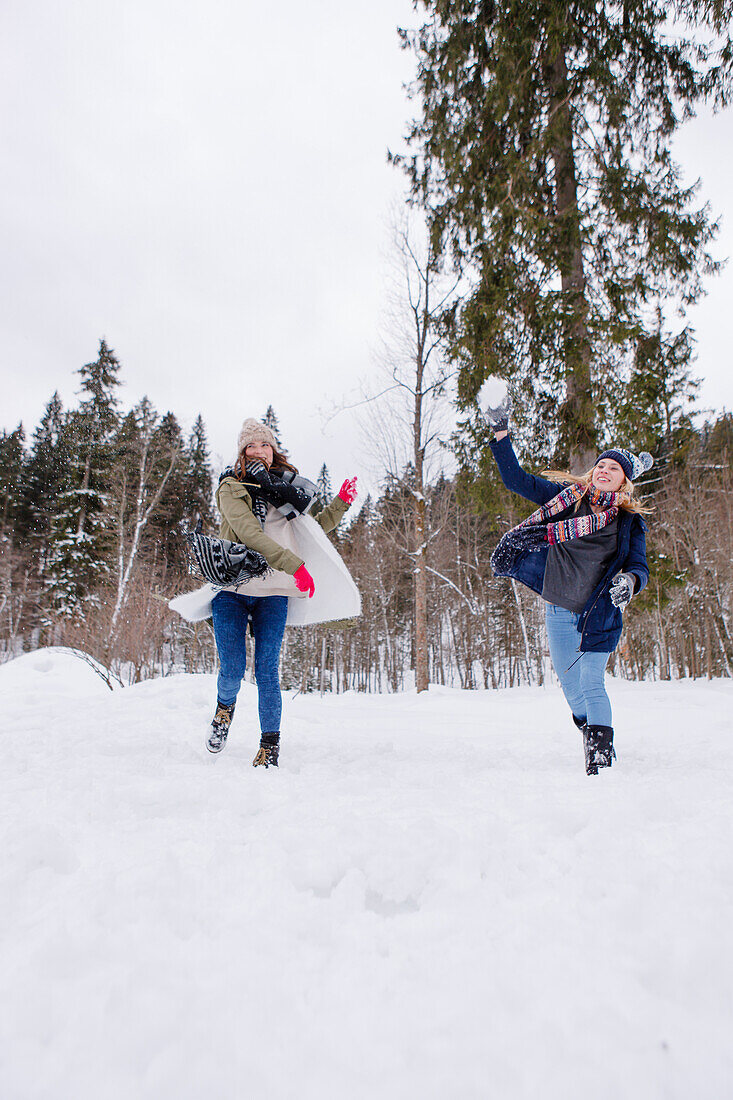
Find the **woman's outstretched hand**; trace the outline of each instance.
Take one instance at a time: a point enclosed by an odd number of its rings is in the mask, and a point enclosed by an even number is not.
[[[492,428],[495,434],[508,432],[508,419],[513,407],[512,399],[508,391],[497,406],[492,406],[488,405],[481,410],[485,420],[489,427]]]
[[[357,495],[357,489],[356,487],[357,477],[344,480],[338,495],[343,501],[350,505],[353,503]]]
[[[309,599],[313,597],[315,590],[315,584],[313,579],[303,563],[298,569],[293,576],[297,589],[302,592],[307,592]]]

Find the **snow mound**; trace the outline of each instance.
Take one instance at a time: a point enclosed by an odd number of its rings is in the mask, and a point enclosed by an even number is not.
[[[62,698],[76,699],[111,694],[103,678],[109,675],[102,665],[86,654],[66,647],[44,647],[13,659],[0,666],[0,698],[16,694],[27,701],[39,701]]]

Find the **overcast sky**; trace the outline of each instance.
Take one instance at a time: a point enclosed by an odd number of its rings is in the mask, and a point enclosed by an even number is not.
[[[395,27],[416,22],[409,0],[373,0],[367,5],[325,0],[255,4],[248,0],[125,0],[124,5],[97,0],[4,0],[0,41],[0,82],[2,86],[2,293],[0,297],[0,427],[11,428],[22,418],[29,436],[54,388],[68,405],[75,403],[76,368],[94,358],[101,335],[111,344],[123,364],[123,401],[128,408],[146,393],[161,412],[172,409],[187,430],[201,411],[214,452],[229,460],[242,418],[276,407],[284,443],[303,472],[314,476],[325,459],[336,483],[363,467],[353,416],[344,414],[324,426],[323,412],[355,389],[373,370],[384,306],[390,211],[404,188],[399,173],[386,164],[386,149],[399,147],[411,109],[402,87],[412,74],[413,59],[400,50]],[[733,115],[691,122],[676,143],[688,182],[702,176],[702,194],[723,220],[717,255],[733,253]],[[729,266],[691,317],[698,333],[698,373],[704,377],[703,402],[714,409],[733,407],[729,326],[733,303],[733,264]]]

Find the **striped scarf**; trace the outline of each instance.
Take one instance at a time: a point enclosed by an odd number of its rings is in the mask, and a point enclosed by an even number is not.
[[[242,544],[203,535],[201,520],[195,529],[185,534],[186,546],[190,572],[198,572],[210,583],[216,587],[226,587],[236,584],[245,583],[253,578],[266,575],[270,570],[267,561],[262,555]]]
[[[578,483],[568,485],[519,524],[505,534],[492,554],[491,563],[495,575],[508,575],[521,551],[538,551],[544,542],[552,545],[593,534],[601,530],[614,520],[618,514],[620,493],[614,492],[604,492],[591,485],[587,486]],[[579,502],[585,495],[590,505],[601,506],[604,510],[598,515],[593,513],[552,522],[553,518]]]
[[[250,497],[253,513],[263,528],[268,510],[268,501],[266,491],[259,485],[257,476],[266,471],[264,464],[260,460],[247,462],[245,466],[245,476],[250,477],[247,486]]]

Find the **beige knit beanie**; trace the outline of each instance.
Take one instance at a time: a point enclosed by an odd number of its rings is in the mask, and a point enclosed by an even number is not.
[[[238,441],[237,455],[241,454],[247,445],[258,442],[270,444],[273,448],[277,448],[277,441],[271,429],[264,423],[254,418],[249,418],[244,421],[239,434]]]

